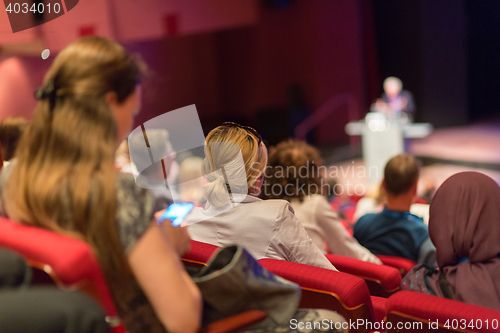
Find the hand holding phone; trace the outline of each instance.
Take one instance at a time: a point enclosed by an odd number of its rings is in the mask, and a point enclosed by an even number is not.
[[[170,204],[163,214],[158,218],[157,222],[162,223],[166,219],[172,221],[172,226],[176,227],[180,225],[191,211],[194,207],[194,203],[190,202],[186,202],[182,203],[174,203]]]

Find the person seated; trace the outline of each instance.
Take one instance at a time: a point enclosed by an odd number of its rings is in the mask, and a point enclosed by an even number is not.
[[[384,81],[383,85],[384,91],[381,98],[378,99],[374,105],[374,111],[383,113],[389,118],[395,118],[404,123],[408,123],[413,121],[415,107],[412,94],[408,91],[403,89],[402,81],[396,77],[387,77]]]
[[[167,130],[163,129],[148,129],[147,134],[148,142],[151,147],[155,147],[155,151],[162,152],[164,157],[162,161],[152,164],[149,151],[144,145],[144,136],[142,131],[134,133],[129,139],[128,145],[130,154],[133,161],[128,167],[122,168],[121,172],[125,172],[130,171],[136,178],[137,185],[150,190],[154,197],[155,201],[154,211],[159,211],[168,207],[178,196],[173,188],[169,183],[175,184],[175,175],[172,174],[171,166],[175,163],[175,153],[169,140],[169,135]],[[140,170],[140,176],[138,170]]]
[[[500,251],[500,229],[497,224],[500,219],[500,188],[494,180],[483,174],[476,172],[461,172],[450,177],[440,186],[434,196],[430,209],[429,234],[437,249],[437,262],[439,266],[439,271],[423,265],[417,265],[406,275],[402,282],[402,289],[415,291],[447,298],[494,309],[500,311],[500,259],[498,255]]]
[[[263,187],[261,191],[261,199],[284,199],[290,202],[296,216],[305,228],[309,236],[320,250],[324,253],[332,253],[374,263],[381,264],[380,260],[368,250],[360,245],[354,238],[350,236],[338,218],[337,213],[333,211],[331,206],[323,192],[326,186],[320,171],[324,166],[318,150],[303,141],[296,141],[292,139],[279,143],[275,148],[271,149]]]
[[[203,163],[203,158],[196,156],[192,156],[183,160],[179,167],[178,182],[179,194],[182,200],[195,203],[196,206],[203,206],[206,202],[202,189],[202,185],[205,183],[201,172],[201,168]]]
[[[317,246],[312,242],[303,226],[297,219],[289,202],[285,200],[263,200],[258,198],[264,177],[264,173],[267,163],[267,150],[260,136],[253,128],[228,122],[212,130],[206,138],[205,155],[201,171],[208,181],[205,185],[207,203],[204,208],[196,207],[186,219],[189,226],[188,230],[193,240],[220,246],[239,243],[258,259],[265,258],[280,259],[335,270],[334,266],[329,262]]]
[[[118,312],[128,332],[132,333],[153,332],[197,332],[201,326],[202,308],[201,293],[182,265],[180,257],[189,248],[190,240],[186,228],[172,227],[170,223],[156,224],[154,200],[150,192],[136,185],[133,176],[115,171],[115,151],[131,130],[134,115],[140,111],[141,101],[140,67],[121,45],[101,37],[85,37],[73,43],[58,54],[44,80],[44,86],[37,91],[38,103],[31,121],[20,140],[16,153],[16,160],[6,167],[11,169],[8,178],[2,171],[1,215],[17,222],[47,229],[85,241],[93,248],[102,268]]]
[[[361,217],[354,226],[353,235],[359,242],[374,254],[396,256],[406,258],[419,263],[425,263],[435,267],[436,265],[435,248],[429,237],[428,228],[424,223],[423,219],[410,213],[410,208],[416,197],[419,174],[419,165],[414,157],[404,154],[400,154],[390,159],[386,165],[384,172],[383,188],[387,195],[387,201],[382,212],[377,214],[368,214]]]
[[[360,217],[370,213],[381,213],[387,200],[387,196],[381,184],[378,186],[374,186],[370,189],[366,195],[357,202],[354,217],[354,224]],[[423,218],[425,224],[428,225],[429,215],[429,204],[425,203],[413,203],[410,207],[410,213],[417,216]]]
[[[162,212],[154,213],[154,200],[150,191],[137,186],[132,175],[117,172],[115,165],[115,150],[130,132],[134,115],[140,111],[141,102],[140,67],[121,45],[101,37],[85,37],[73,43],[58,54],[44,80],[44,87],[37,90],[38,103],[31,122],[20,140],[15,161],[8,165],[12,172],[0,182],[0,215],[21,223],[50,230],[87,242],[92,248],[102,268],[115,305],[127,331],[131,333],[156,332],[192,333],[200,331],[202,315],[202,294],[183,266],[180,257],[191,246],[186,227],[172,227],[171,221],[157,222]],[[300,321],[345,320],[335,312],[299,309],[294,316]],[[278,327],[276,331],[298,332],[286,322],[284,327]],[[222,302],[228,295],[221,295]]]
[[[26,119],[22,117],[14,116],[3,118],[3,120],[0,123],[0,134],[1,154],[4,161],[4,165],[7,165],[12,159],[16,150],[18,142],[28,123]]]

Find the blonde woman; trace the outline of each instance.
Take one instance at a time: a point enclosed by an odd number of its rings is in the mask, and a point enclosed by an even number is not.
[[[189,246],[189,236],[184,228],[172,228],[168,222],[158,226],[154,219],[153,198],[149,192],[136,186],[131,175],[117,174],[114,165],[115,151],[131,130],[134,115],[139,112],[141,101],[140,71],[138,65],[119,44],[100,37],[85,37],[70,45],[58,55],[45,78],[43,87],[37,91],[38,104],[32,119],[19,143],[16,153],[16,161],[9,165],[12,169],[2,196],[3,215],[18,222],[48,229],[84,240],[93,247],[110,286],[115,303],[129,333],[156,332],[197,332],[201,319],[201,299],[200,292],[185,271],[179,257]]]
[[[262,200],[258,198],[267,162],[267,150],[260,135],[252,128],[234,123],[227,122],[211,131],[206,138],[205,155],[202,167],[202,172],[209,182],[205,186],[207,203],[204,208],[195,208],[187,219],[190,235],[195,240],[221,246],[238,243],[247,249],[256,259],[269,258],[286,260],[335,270],[334,266],[329,262],[309,237],[305,229],[297,219],[289,202],[282,200]],[[242,162],[238,163],[238,156],[242,157]]]

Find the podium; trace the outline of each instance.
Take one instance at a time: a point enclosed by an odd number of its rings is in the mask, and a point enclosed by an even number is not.
[[[391,119],[380,113],[374,112],[369,112],[366,116],[364,120],[348,123],[345,128],[346,133],[351,136],[357,136],[361,135],[362,140],[362,155],[367,169],[365,173],[369,180],[370,184],[379,184],[383,177],[383,173],[385,166],[389,159],[404,152],[404,138],[423,138],[429,135],[433,130],[433,126],[428,123],[410,123],[406,124],[402,123],[395,118]]]

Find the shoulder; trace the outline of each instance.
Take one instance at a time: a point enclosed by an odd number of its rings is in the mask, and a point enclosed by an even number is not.
[[[420,217],[412,214],[407,218],[410,223],[406,223],[408,221],[405,221],[405,226],[406,225],[411,226],[412,229],[423,234],[428,234],[428,227],[424,222],[423,218]]]
[[[134,207],[147,205],[144,207],[152,209],[154,201],[154,197],[153,193],[149,190],[141,187],[137,185],[133,176],[133,175],[122,173],[117,173],[116,180],[116,184],[117,198],[118,206],[124,206],[124,204],[130,205]]]
[[[380,217],[378,213],[371,213],[364,215],[358,219],[354,226],[359,228],[367,226],[376,221],[379,220]]]
[[[116,217],[121,241],[126,252],[130,251],[137,241],[145,232],[150,225],[154,214],[154,199],[151,193],[146,189],[137,186],[133,176],[128,174],[118,173],[116,177],[117,209],[117,213]]]
[[[331,207],[331,206],[327,199],[324,195],[316,194],[304,198],[304,202],[306,202],[309,204],[313,204],[322,206],[327,207]]]
[[[374,213],[370,213],[363,216],[359,218],[353,227],[353,236],[358,239],[361,235],[365,235],[369,233],[374,228],[376,228],[376,225],[380,217],[379,214]]]
[[[270,199],[266,200],[261,200],[253,202],[249,204],[253,209],[255,208],[260,209],[264,209],[269,212],[274,212],[277,214],[285,214],[289,213],[294,214],[294,210],[291,204],[287,200],[279,199]]]

